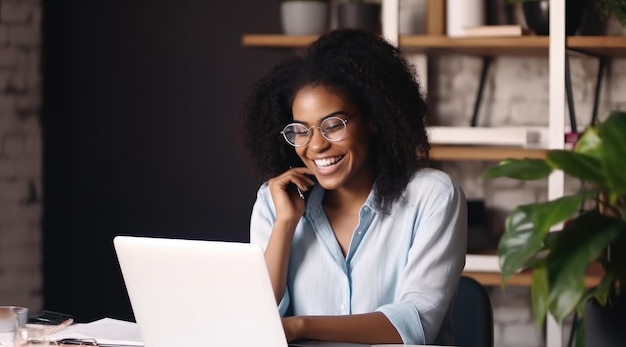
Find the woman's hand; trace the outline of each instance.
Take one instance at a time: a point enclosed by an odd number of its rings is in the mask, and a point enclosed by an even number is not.
[[[331,316],[297,316],[283,317],[282,322],[283,328],[288,342],[299,340],[313,340],[343,342],[369,344],[401,344],[404,342],[395,327],[383,313],[379,312],[373,312],[369,313]]]
[[[311,179],[305,175],[313,173],[306,167],[299,167],[290,169],[282,174],[269,180],[268,183],[274,205],[276,209],[276,222],[296,223],[304,213],[304,201],[299,195],[296,186],[303,192],[307,191],[316,183]]]
[[[302,191],[307,191],[315,182],[305,175],[311,172],[305,167],[291,169],[278,176],[273,178],[268,181],[270,192],[276,211],[276,216],[268,245],[265,251],[265,257],[269,272],[275,297],[277,303],[279,303],[286,289],[288,266],[292,240],[297,224],[304,212],[304,200],[300,197],[294,184]]]

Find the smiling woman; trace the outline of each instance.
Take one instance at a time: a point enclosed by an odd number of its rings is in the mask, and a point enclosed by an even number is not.
[[[462,190],[447,174],[427,167],[429,146],[424,124],[427,108],[413,68],[399,51],[377,35],[364,30],[338,30],[323,35],[310,46],[303,57],[293,57],[280,64],[254,86],[245,104],[239,131],[241,143],[252,165],[264,181],[258,191],[251,218],[250,240],[263,248],[287,340],[309,339],[361,343],[454,344],[451,306],[464,264],[466,245],[466,202]],[[307,195],[306,201],[298,195],[299,190]]]

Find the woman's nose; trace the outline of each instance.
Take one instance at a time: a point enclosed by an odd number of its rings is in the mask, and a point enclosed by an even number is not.
[[[310,147],[317,150],[324,148],[328,146],[329,142],[322,134],[321,129],[317,127],[312,127],[311,132],[311,137],[310,141],[309,146]]]

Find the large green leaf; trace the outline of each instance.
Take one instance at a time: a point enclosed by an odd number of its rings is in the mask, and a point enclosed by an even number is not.
[[[542,203],[534,204],[531,210],[531,217],[537,229],[541,231],[544,235],[552,226],[565,221],[579,211],[583,201],[589,196],[588,192],[579,192],[570,196],[565,196],[557,199]]]
[[[587,128],[579,139],[574,150],[574,152],[587,155],[595,158],[599,160],[603,160],[602,147],[602,142],[599,135],[599,130],[596,126]]]
[[[553,169],[547,161],[542,159],[526,158],[524,159],[507,159],[502,161],[496,166],[490,167],[483,173],[483,177],[488,178],[497,178],[504,177],[522,180],[534,180],[546,178],[553,170]]]
[[[606,180],[602,169],[602,165],[600,160],[588,155],[575,152],[559,150],[552,150],[547,155],[547,159],[552,165],[552,166],[562,170],[568,175],[603,186]]]
[[[584,295],[583,299],[579,301],[577,308],[577,312],[579,317],[583,317],[585,312],[586,305],[588,301],[593,299],[597,301],[600,305],[604,306],[606,304],[611,288],[615,283],[616,277],[611,274],[605,274],[598,285],[588,290],[588,292]]]
[[[532,310],[535,323],[538,328],[542,326],[548,311],[548,297],[549,293],[547,269],[544,262],[544,266],[538,266],[533,269],[533,275],[531,285],[531,296]]]
[[[607,273],[615,276],[622,284],[626,284],[626,222],[622,222],[622,231],[617,239],[615,240],[609,245],[610,249],[610,261],[607,262],[605,269]]]
[[[505,231],[500,240],[498,247],[499,261],[502,274],[502,278],[504,282],[511,276],[523,269],[527,262],[542,246],[543,235],[537,232],[531,218],[531,215],[523,205],[512,211],[507,218]]]
[[[555,230],[557,231],[553,231],[547,234],[546,235],[543,241],[546,248],[549,249],[553,248],[554,242],[556,241],[557,237],[562,231],[563,230]]]
[[[500,240],[498,247],[499,260],[504,282],[512,275],[525,267],[527,263],[542,247],[544,238],[552,226],[564,221],[577,212],[586,195],[583,192],[575,195],[561,198],[547,202],[520,206],[510,213],[506,221],[505,231]]]
[[[584,317],[579,317],[578,321],[576,325],[575,344],[573,344],[577,347],[585,347],[586,343],[586,335]]]
[[[550,287],[549,302],[549,308],[555,319],[560,322],[570,313],[574,310],[581,299],[584,291],[584,280],[585,272],[591,262],[595,261],[603,252],[608,243],[616,239],[620,234],[623,227],[622,223],[618,220],[601,215],[598,211],[594,210],[582,215],[569,224],[558,236],[547,258],[548,274]]]
[[[603,162],[603,167],[607,181],[607,185],[612,191],[611,197],[626,195],[626,112],[612,112],[605,121],[600,124],[599,132],[602,142],[602,146],[604,155]]]

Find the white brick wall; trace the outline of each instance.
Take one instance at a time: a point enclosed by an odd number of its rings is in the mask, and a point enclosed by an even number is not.
[[[546,57],[499,57],[493,63],[489,73],[479,118],[479,126],[519,125],[548,126],[548,62]],[[434,88],[428,92],[438,124],[469,126],[480,75],[481,63],[480,58],[457,55],[447,55],[433,61],[428,78]],[[469,199],[485,199],[487,207],[492,214],[493,233],[499,235],[503,229],[503,219],[510,210],[520,204],[542,201],[547,198],[547,185],[545,181],[523,183],[512,180],[485,180],[479,177],[485,169],[495,163],[478,161],[444,162],[442,167],[461,183]],[[544,345],[544,331],[536,328],[531,315],[528,288],[510,287],[503,292],[499,287],[490,288],[494,305],[495,331],[495,346],[500,347],[532,347]],[[575,57],[570,60],[577,122],[580,130],[591,120],[594,90],[598,63],[594,58]],[[610,74],[605,76],[599,106],[599,118],[603,119],[610,109],[626,110],[626,59],[618,59],[611,63]],[[577,187],[578,181],[567,179],[565,191],[573,191]],[[567,324],[563,330],[565,343],[569,332]]]
[[[33,313],[42,309],[41,234],[41,131],[39,117],[41,94],[40,53],[41,43],[40,31],[41,21],[41,0],[0,0],[0,305],[16,305],[28,307]]]

